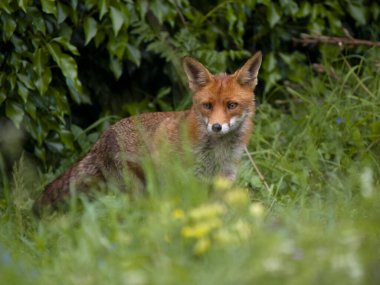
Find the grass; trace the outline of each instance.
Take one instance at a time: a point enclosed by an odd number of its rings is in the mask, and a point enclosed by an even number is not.
[[[82,198],[81,202],[72,201],[69,212],[52,214],[36,220],[31,214],[32,197],[41,189],[41,182],[34,179],[29,170],[33,168],[24,158],[16,165],[12,177],[6,177],[1,173],[4,182],[0,205],[0,284],[286,284],[380,284],[380,250],[380,73],[372,66],[370,58],[354,67],[347,66],[346,58],[339,58],[325,69],[333,72],[313,76],[302,86],[285,87],[286,103],[284,107],[272,107],[267,97],[259,107],[255,120],[255,130],[249,149],[271,189],[268,194],[247,157],[243,161],[238,181],[234,186],[218,178],[210,185],[205,185],[192,176],[191,172],[170,161],[170,165],[163,165],[160,174],[148,169],[148,194],[141,197],[132,197],[115,191],[91,201]]]

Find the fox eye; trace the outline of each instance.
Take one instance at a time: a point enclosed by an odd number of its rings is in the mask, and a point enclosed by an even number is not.
[[[212,108],[212,104],[209,102],[205,103],[202,104],[202,105],[204,109],[211,110]]]
[[[227,104],[227,108],[230,110],[235,109],[238,105],[238,103],[234,102],[228,102]]]

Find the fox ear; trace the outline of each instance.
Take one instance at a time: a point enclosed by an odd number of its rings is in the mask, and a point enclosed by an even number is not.
[[[253,90],[257,84],[257,80],[258,72],[260,68],[262,60],[262,53],[259,51],[252,56],[240,69],[235,72],[236,76],[235,74],[236,79],[240,85],[244,86],[248,86],[252,88]]]
[[[212,78],[212,74],[199,62],[193,58],[189,57],[185,57],[182,61],[184,70],[187,76],[189,84],[190,89],[194,92],[197,91],[206,85],[210,82]]]

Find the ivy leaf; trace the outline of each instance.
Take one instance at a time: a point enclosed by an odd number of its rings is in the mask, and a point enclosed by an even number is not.
[[[69,89],[71,96],[71,97],[77,104],[84,103],[90,103],[91,101],[89,97],[84,94],[83,88],[79,80],[77,79],[72,79],[67,77],[66,80],[66,84]]]
[[[28,0],[18,0],[18,5],[26,14],[26,7]]]
[[[2,29],[4,33],[6,41],[7,40],[9,40],[12,36],[16,28],[17,27],[16,22],[12,17],[6,14],[3,14],[1,18],[3,23],[3,27]]]
[[[123,69],[122,61],[117,59],[118,58],[111,57],[110,62],[110,68],[114,75],[116,79],[119,79],[122,73]]]
[[[89,98],[84,94],[84,90],[78,77],[78,70],[77,65],[74,59],[68,55],[62,52],[60,47],[56,43],[50,42],[52,43],[47,44],[48,51],[52,55],[53,59],[58,65],[66,79],[66,83],[69,88],[71,94],[73,99],[76,103],[89,102]]]
[[[84,27],[85,41],[85,45],[86,45],[90,42],[92,38],[94,38],[97,32],[97,22],[94,18],[90,17],[86,17],[84,20]]]
[[[53,14],[57,19],[57,12],[56,1],[54,0],[41,0],[41,3],[43,12],[47,13],[48,14]]]
[[[22,99],[25,104],[27,101],[27,97],[28,99],[29,92],[25,86],[19,81],[17,83],[17,88],[18,86],[17,91],[18,94]]]
[[[278,10],[277,5],[276,5],[273,3],[269,6],[268,7],[267,13],[269,24],[271,28],[275,26],[278,21],[280,20],[280,16]]]
[[[59,132],[61,140],[66,147],[71,150],[75,149],[74,148],[73,142],[74,138],[72,133],[66,129],[62,128],[61,128],[60,132]]]
[[[45,53],[44,49],[40,48],[34,53],[33,58],[33,69],[35,73],[36,77],[34,84],[41,95],[45,94],[49,86],[52,79],[52,74],[50,69],[47,65],[48,58]]]
[[[365,25],[366,23],[366,8],[362,4],[350,3],[348,5],[348,11],[351,16],[356,20],[357,24],[361,25]]]
[[[55,89],[55,88],[50,87],[48,91],[49,93],[49,95],[53,96],[57,105],[58,109],[59,109],[62,116],[65,114],[70,114],[70,110],[68,100],[69,99],[65,96],[60,95],[65,91]]]
[[[127,45],[127,37],[115,37],[111,35],[107,45],[108,50],[111,56],[115,56],[120,60],[122,59]]]
[[[27,17],[29,18],[28,21],[32,22],[33,32],[35,35],[37,32],[41,32],[45,37],[46,33],[46,24],[42,16],[42,12],[41,12],[38,10],[33,10],[29,9],[28,12]]]
[[[140,65],[141,59],[141,54],[140,50],[128,43],[126,47],[128,48],[126,50],[127,58],[138,66]]]
[[[42,161],[46,161],[46,151],[44,147],[36,146],[35,146],[34,150],[34,154]]]
[[[48,43],[47,46],[46,46],[49,52],[52,56],[54,61],[57,63],[61,70],[64,76],[67,77],[73,78],[77,76],[77,70],[75,61],[70,57],[62,52],[60,48],[57,44],[53,43]]]
[[[36,118],[36,105],[31,102],[30,101],[30,100],[26,103],[25,108],[26,112],[35,120]]]
[[[9,1],[0,1],[0,9],[4,10],[7,14],[11,14],[12,12],[12,10],[9,4]]]
[[[23,74],[19,73],[17,75],[18,80],[22,82],[28,89],[33,90],[35,89],[33,84],[32,81],[31,77],[28,75]]]
[[[66,5],[60,2],[58,2],[57,5],[57,18],[58,24],[60,24],[64,22],[69,15],[70,14],[70,10],[69,6]]]
[[[0,107],[2,104],[5,100],[7,98],[4,88],[0,89]]]
[[[66,36],[61,36],[63,37],[57,37],[52,40],[53,41],[61,44],[65,49],[69,51],[73,54],[79,56],[79,54],[78,50],[75,46],[71,44],[69,40]]]
[[[12,101],[7,101],[6,104],[5,112],[7,117],[11,119],[16,126],[18,128],[19,128],[24,116],[24,111],[21,106],[17,103]]]
[[[111,5],[110,11],[111,9],[111,18],[113,30],[115,35],[117,35],[119,32],[124,22],[124,17],[123,13],[119,10],[112,6]]]
[[[100,21],[107,12],[108,12],[108,8],[107,5],[106,0],[100,0],[98,1],[99,17]]]
[[[78,5],[78,0],[71,0],[70,3],[71,3],[71,7],[74,9],[76,9]]]

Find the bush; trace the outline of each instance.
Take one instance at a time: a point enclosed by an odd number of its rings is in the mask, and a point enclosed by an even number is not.
[[[379,21],[380,5],[372,1],[337,0],[331,1],[256,0],[244,1],[199,1],[177,0],[173,1],[83,0],[43,0],[39,1],[23,0],[5,0],[0,2],[0,20],[2,27],[0,42],[0,116],[8,118],[18,127],[27,132],[25,147],[47,165],[86,150],[97,137],[98,132],[115,118],[108,114],[131,115],[146,111],[181,109],[189,104],[189,96],[181,74],[180,57],[188,54],[197,57],[215,72],[226,70],[231,71],[254,51],[260,49],[264,51],[265,58],[261,75],[261,94],[280,96],[283,90],[281,83],[284,79],[301,84],[309,71],[307,62],[316,58],[320,52],[335,54],[333,49],[314,48],[309,51],[302,47],[293,45],[292,38],[302,33],[344,35],[343,27],[356,37],[373,38],[379,33],[379,25],[368,25],[374,21]],[[101,117],[105,118],[87,128]]]

